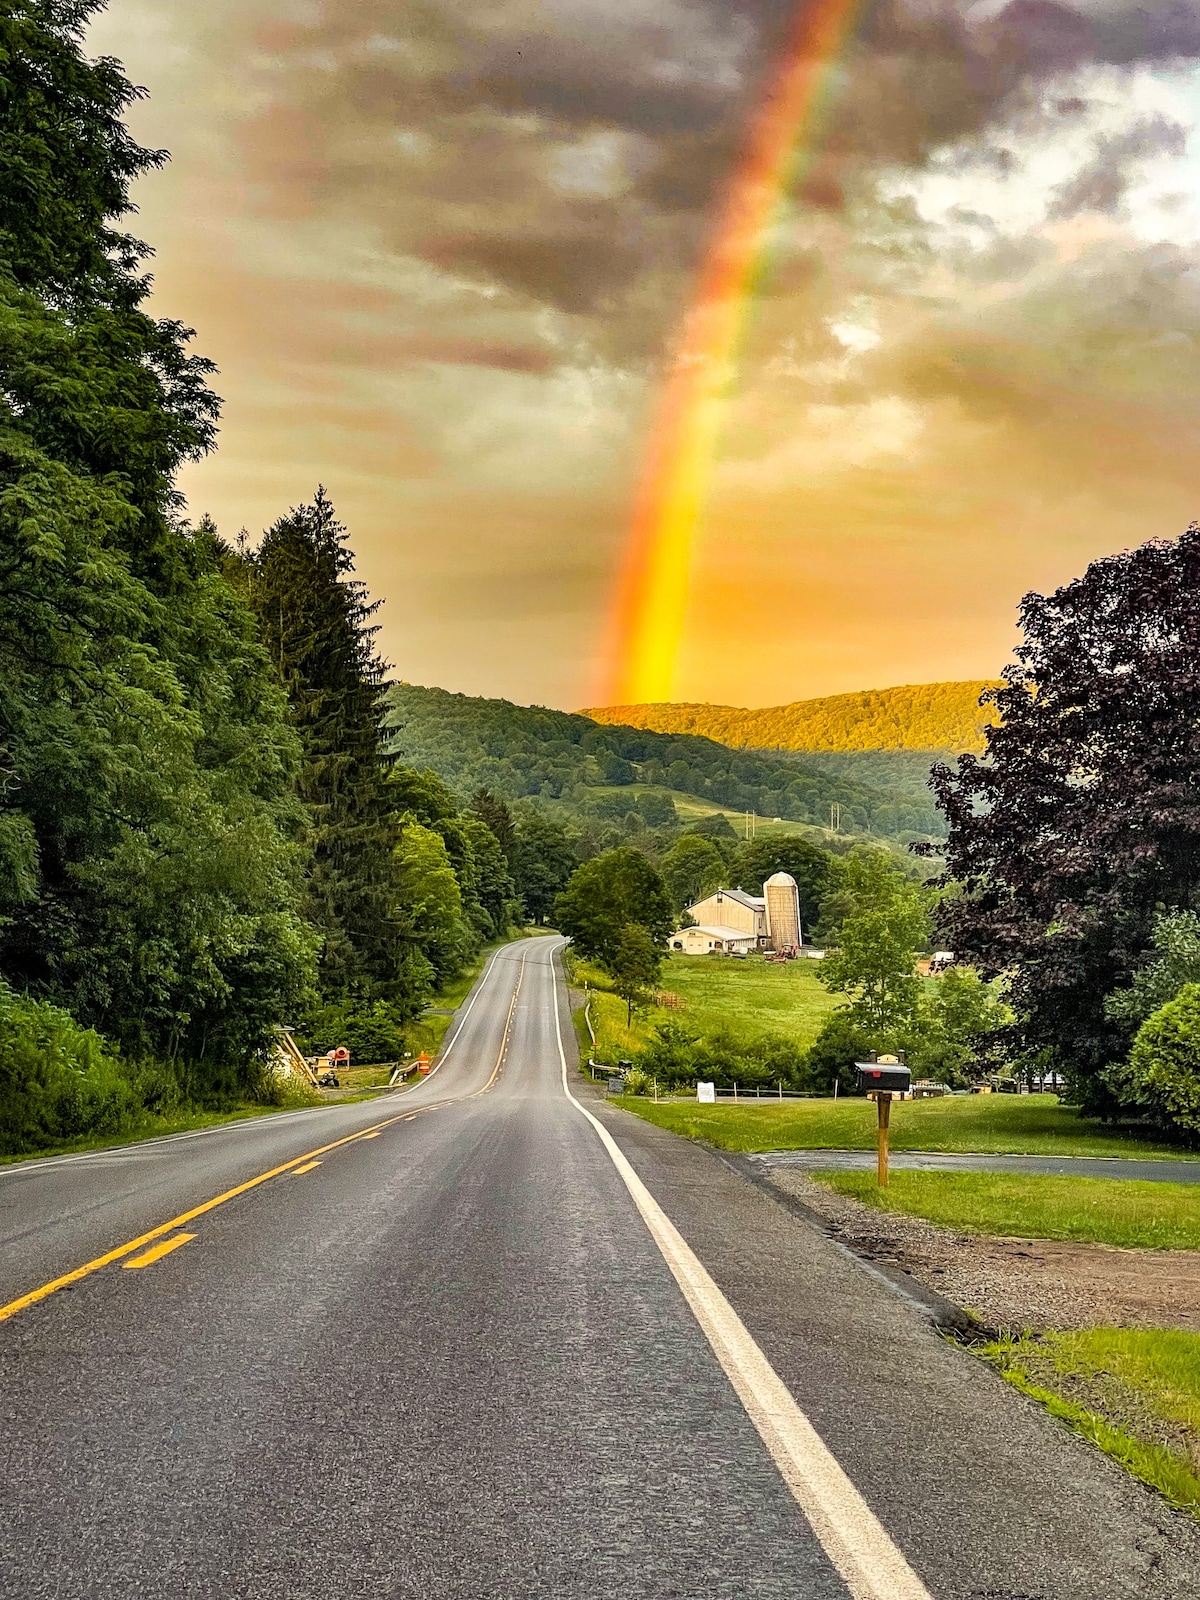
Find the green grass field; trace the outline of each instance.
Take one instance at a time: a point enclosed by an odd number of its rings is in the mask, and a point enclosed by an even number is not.
[[[1085,1119],[1050,1095],[1008,1096],[994,1095],[953,1097],[903,1103],[892,1107],[891,1147],[895,1150],[1063,1155],[1187,1157],[1189,1152],[1132,1137]],[[800,1100],[780,1104],[743,1102],[701,1106],[690,1100],[655,1103],[628,1096],[621,1104],[667,1129],[724,1148],[745,1152],[794,1149],[872,1149],[877,1141],[875,1104],[858,1098]]]
[[[1062,1240],[1134,1248],[1200,1250],[1200,1185],[1112,1179],[1004,1173],[922,1172],[893,1170],[888,1188],[879,1189],[873,1172],[824,1171],[812,1175],[826,1187],[884,1211],[922,1217],[934,1223],[967,1233]]]
[[[812,1043],[828,1015],[845,1001],[829,993],[818,980],[815,963],[800,961],[777,964],[754,958],[744,960],[672,954],[664,965],[661,989],[678,994],[683,1006],[675,1014],[702,1032],[712,1032],[725,1025],[747,1038],[764,1033],[782,1034],[805,1046]]]
[[[980,1353],[1018,1388],[1044,1403],[1051,1412],[1179,1506],[1200,1513],[1200,1335],[1189,1332],[1100,1328],[1007,1340],[985,1347]]]
[[[642,794],[667,795],[673,802],[680,822],[686,826],[702,819],[720,815],[725,816],[739,838],[744,838],[746,831],[745,813],[664,786],[636,783],[622,786],[604,785],[589,786],[587,793],[591,796],[632,800]],[[767,818],[755,816],[752,837],[759,838],[785,834],[801,834],[819,843],[836,836],[821,826],[797,820]],[[631,802],[629,810],[637,809]]]
[[[636,1013],[632,1027],[627,1027],[625,1004],[609,992],[609,978],[591,963],[576,962],[576,985],[592,985],[592,1020],[597,1033],[596,1059],[611,1063],[629,1057],[648,1043],[659,1023],[668,1018],[677,1019],[704,1035],[726,1027],[747,1040],[765,1033],[786,1035],[805,1047],[814,1040],[825,1018],[843,1002],[823,989],[811,967],[798,962],[776,965],[753,959],[741,961],[703,956],[670,956],[664,964],[661,990],[678,995],[681,1007],[653,1007]]]

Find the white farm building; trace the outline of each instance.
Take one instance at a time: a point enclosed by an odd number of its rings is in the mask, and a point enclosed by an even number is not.
[[[672,938],[672,948],[683,953],[763,949],[797,951],[802,943],[798,885],[788,873],[775,873],[765,882],[763,896],[751,895],[740,889],[722,888],[687,908],[687,914],[697,926],[678,931]]]
[[[759,947],[755,935],[727,926],[694,926],[679,930],[672,938],[672,949],[683,954],[734,953],[746,953]]]

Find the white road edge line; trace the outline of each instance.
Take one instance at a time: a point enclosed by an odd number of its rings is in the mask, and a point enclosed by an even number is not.
[[[855,1600],[932,1600],[927,1590],[835,1458],[700,1261],[645,1186],[604,1125],[576,1099],[569,1088],[555,972],[552,959],[553,1008],[564,1095],[596,1131],[744,1407],[826,1553]]]

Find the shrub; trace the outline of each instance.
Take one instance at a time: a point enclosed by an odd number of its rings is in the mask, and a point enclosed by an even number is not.
[[[144,1101],[133,1072],[99,1034],[76,1023],[66,1010],[20,995],[0,982],[0,1154],[18,1154],[84,1135],[119,1133],[131,1125],[142,1111]],[[145,1090],[163,1100],[172,1092],[168,1081],[147,1070]]]
[[[1106,1080],[1124,1106],[1137,1110],[1161,1126],[1200,1136],[1200,983],[1187,984],[1177,996],[1149,1016],[1139,1030],[1126,1063],[1108,1070]]]
[[[828,1017],[807,1055],[806,1075],[814,1092],[831,1093],[835,1082],[844,1090],[853,1090],[856,1081],[855,1062],[867,1059],[873,1046],[870,1035],[858,1024],[847,1010],[837,1010]]]
[[[644,1096],[650,1091],[652,1084],[652,1079],[650,1075],[639,1067],[633,1067],[625,1073],[625,1092],[630,1095]]]
[[[638,1056],[638,1067],[663,1086],[678,1086],[700,1080],[715,1082],[718,1088],[774,1088],[781,1080],[788,1089],[809,1089],[805,1051],[788,1037],[768,1034],[746,1037],[726,1028],[700,1037],[681,1021],[671,1018],[662,1021],[654,1038]]]

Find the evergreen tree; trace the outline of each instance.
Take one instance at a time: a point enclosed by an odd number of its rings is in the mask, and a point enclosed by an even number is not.
[[[389,790],[383,726],[384,665],[375,652],[373,616],[379,604],[367,601],[364,585],[353,577],[354,563],[346,533],[322,487],[311,504],[294,508],[267,532],[256,554],[243,553],[243,587],[286,693],[303,752],[297,790],[310,818],[307,833],[311,856],[304,909],[321,936],[320,975],[323,997],[403,998],[408,987],[402,975],[406,927],[395,894],[393,796]]]
[[[473,814],[491,830],[510,864],[514,861],[516,850],[516,829],[511,811],[507,804],[486,788],[479,788],[472,797],[471,808]]]

